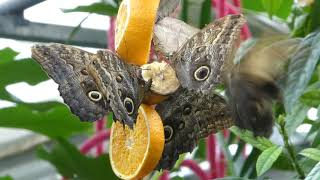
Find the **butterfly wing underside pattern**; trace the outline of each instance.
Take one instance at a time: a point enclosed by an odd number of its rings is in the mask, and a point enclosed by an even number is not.
[[[199,92],[180,89],[174,94],[164,101],[156,106],[156,110],[162,118],[164,126],[166,140],[164,149],[161,160],[159,162],[157,169],[171,169],[179,157],[180,154],[187,152],[191,152],[197,144],[199,139],[207,137],[210,134],[229,127],[234,123],[232,122],[230,112],[224,99],[220,96],[216,94],[209,94],[205,95]]]
[[[237,40],[239,37],[240,28],[245,22],[243,15],[228,15],[213,22],[190,38],[178,51],[173,57],[170,62],[176,71],[177,76],[183,88],[206,92],[213,89],[218,84],[222,82],[222,75],[221,73],[228,64],[232,63],[235,52],[235,48]]]
[[[115,120],[119,120],[123,123],[128,125],[132,128],[136,120],[138,113],[138,109],[141,103],[145,93],[149,90],[149,85],[142,80],[139,76],[139,68],[135,66],[127,64],[123,61],[119,59],[119,57],[110,51],[106,50],[107,51],[97,51],[100,58],[100,63],[95,64],[95,69],[100,76],[105,85],[109,82],[111,83],[105,87],[107,92],[109,92],[110,106],[113,111],[115,118]]]
[[[102,118],[110,109],[106,97],[102,95],[98,86],[88,68],[90,62],[96,59],[96,55],[71,46],[53,43],[54,44],[40,45],[36,45],[32,47],[32,56],[42,67],[53,80],[60,85],[58,89],[65,103],[70,107],[71,111],[83,121],[94,121]]]
[[[90,53],[83,50],[66,45],[54,43],[45,45],[35,45],[32,49],[32,56],[36,61],[40,63],[43,68],[54,81],[59,84],[59,91],[65,102],[70,108],[72,112],[84,121],[92,121],[100,119],[109,111],[113,111],[116,120],[118,120],[132,128],[137,116],[138,107],[140,106],[144,93],[148,88],[144,82],[138,78],[138,67],[127,64],[118,58],[117,55],[110,51],[100,51],[96,54]]]

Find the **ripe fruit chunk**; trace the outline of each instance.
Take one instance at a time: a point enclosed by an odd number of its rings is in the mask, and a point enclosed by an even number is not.
[[[160,0],[123,0],[119,8],[116,23],[115,46],[116,51],[122,59],[131,64],[141,65],[147,63],[149,56],[151,42],[153,33],[153,29],[155,21]]]
[[[123,179],[138,179],[143,177],[150,173],[154,169],[161,157],[164,146],[164,131],[162,122],[160,117],[156,111],[150,106],[142,104],[139,109],[139,112],[136,123],[132,131],[128,126],[124,126],[118,121],[113,123],[111,131],[110,146],[109,152],[111,165],[114,172],[117,176]]]

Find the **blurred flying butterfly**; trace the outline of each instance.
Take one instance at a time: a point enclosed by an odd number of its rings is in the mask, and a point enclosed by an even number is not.
[[[204,138],[211,134],[223,129],[231,127],[233,123],[229,109],[224,99],[219,95],[214,93],[206,94],[196,91],[183,89],[181,88],[167,99],[156,106],[156,110],[159,114],[163,122],[165,134],[165,145],[161,160],[159,162],[157,169],[172,169],[179,156],[179,155],[187,152],[191,152],[197,145],[199,139]]]
[[[302,39],[290,39],[279,36],[277,37],[259,39],[248,48],[242,57],[238,57],[239,61],[235,64],[227,68],[224,73],[226,78],[225,77],[226,94],[228,98],[232,115],[236,125],[242,128],[250,130],[257,136],[265,136],[267,137],[271,135],[274,121],[272,109],[273,100],[282,100],[280,86],[279,82],[286,74],[285,68],[290,58],[297,50]]]
[[[43,68],[54,81],[59,84],[59,91],[65,102],[70,108],[72,112],[76,115],[83,121],[93,121],[101,119],[107,113],[111,111],[114,113],[115,119],[120,121],[128,125],[132,128],[137,116],[137,111],[142,101],[144,94],[148,89],[148,84],[141,80],[138,76],[139,68],[135,66],[129,65],[119,59],[115,54],[110,51],[99,51],[95,54],[67,45],[59,44],[35,45],[32,49],[32,56]]]

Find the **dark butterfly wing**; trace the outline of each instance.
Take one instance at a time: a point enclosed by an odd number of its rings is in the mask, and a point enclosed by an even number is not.
[[[166,140],[164,149],[161,160],[159,162],[157,169],[171,169],[178,159],[180,154],[187,152],[191,152],[197,144],[199,139],[206,137],[210,134],[222,129],[230,127],[233,124],[226,104],[223,98],[216,94],[204,94],[199,92],[180,89],[174,94],[167,99],[156,106],[156,110],[162,118],[164,126]]]
[[[100,119],[109,111],[109,107],[105,93],[102,93],[100,88],[94,78],[94,72],[90,72],[89,66],[90,62],[97,58],[94,54],[69,46],[61,44],[49,44],[45,45],[36,45],[32,47],[32,56],[55,82],[59,84],[59,91],[65,102],[70,108],[72,112],[76,115],[83,121],[94,121]]]
[[[278,79],[285,74],[284,68],[293,53],[295,52],[300,42],[300,39],[284,39],[280,37],[272,38],[260,39],[255,45],[251,47],[237,65],[234,66],[233,69],[226,71],[230,73],[227,75],[226,90],[230,106],[235,124],[241,128],[247,129],[253,131],[256,136],[265,136],[267,137],[271,135],[274,121],[272,110],[272,104],[275,99],[281,100],[281,92],[277,82]]]
[[[94,65],[96,70],[101,77],[102,81],[102,84],[108,84],[108,86],[105,86],[106,91],[109,92],[110,105],[117,120],[119,120],[132,128],[136,120],[138,113],[138,109],[141,103],[145,93],[149,90],[149,86],[141,79],[137,76],[139,71],[138,67],[127,64],[123,61],[118,58],[116,54],[115,54],[110,51],[98,51],[99,61]]]
[[[184,44],[173,58],[171,62],[176,70],[177,76],[181,84],[184,88],[200,91],[208,91],[213,89],[217,84],[221,83],[222,78],[221,73],[226,65],[225,64],[232,62],[235,52],[236,41],[239,37],[239,32],[241,27],[245,21],[244,17],[241,15],[229,15],[219,19],[206,27],[197,33]]]

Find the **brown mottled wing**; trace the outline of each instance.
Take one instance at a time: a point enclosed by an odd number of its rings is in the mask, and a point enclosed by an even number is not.
[[[226,63],[231,63],[235,53],[236,40],[239,38],[239,32],[241,27],[245,21],[243,15],[228,15],[210,24],[192,37],[184,44],[173,58],[171,63],[174,67],[181,84],[184,88],[200,91],[209,91],[222,81],[221,74]]]
[[[94,79],[94,73],[90,72],[89,67],[90,62],[97,58],[94,54],[69,46],[61,44],[52,44],[40,45],[40,44],[32,47],[32,56],[55,82],[59,84],[59,91],[65,102],[70,108],[72,112],[76,115],[83,121],[93,121],[101,119],[110,109],[108,104],[106,95],[101,92],[101,89]],[[93,91],[100,93],[101,97],[95,101],[91,100],[88,96],[88,94]]]
[[[98,51],[98,57],[99,55],[98,63],[94,64],[95,69],[100,77],[98,78],[102,80],[101,84],[108,84],[108,86],[104,86],[105,91],[109,92],[110,106],[112,108],[114,115],[116,119],[132,128],[136,120],[138,113],[138,109],[141,103],[145,93],[150,88],[145,83],[145,82],[138,77],[138,67],[127,64],[123,61],[119,59],[117,55],[108,50],[106,51]],[[129,98],[132,103],[132,111],[128,111],[128,106]]]
[[[233,124],[226,104],[223,98],[216,94],[204,94],[199,92],[180,89],[174,94],[164,101],[156,106],[156,110],[160,115],[164,125],[166,142],[162,156],[156,169],[171,169],[179,157],[180,154],[187,152],[191,152],[197,144],[198,140],[206,137],[210,134],[222,129],[230,127]]]

